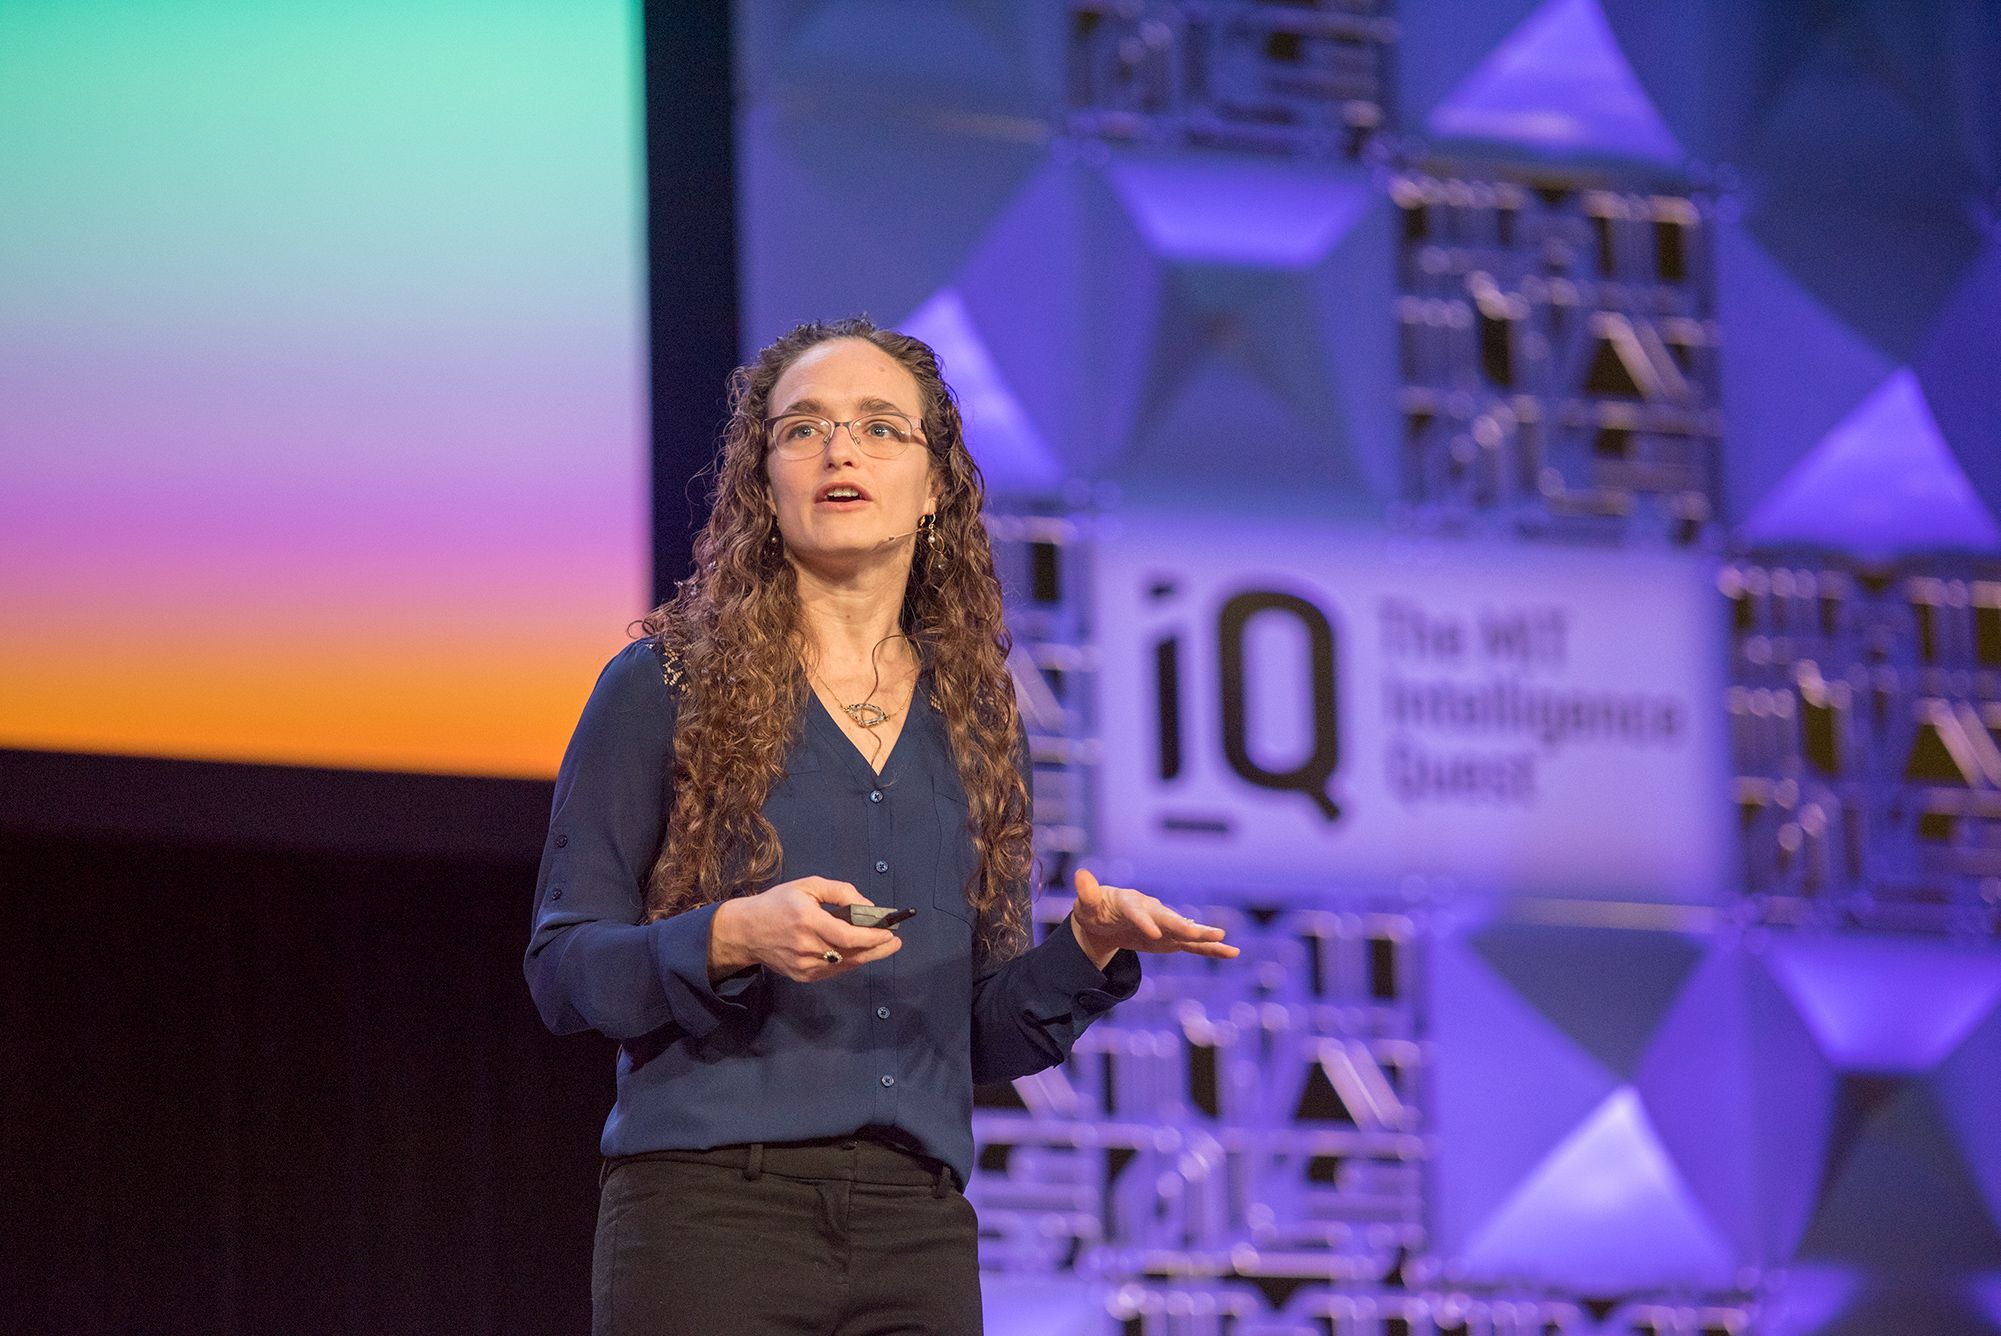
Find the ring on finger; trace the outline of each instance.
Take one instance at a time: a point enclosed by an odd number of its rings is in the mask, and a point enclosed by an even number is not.
[[[828,966],[841,964],[843,958],[838,951],[830,948],[822,953],[822,958]]]

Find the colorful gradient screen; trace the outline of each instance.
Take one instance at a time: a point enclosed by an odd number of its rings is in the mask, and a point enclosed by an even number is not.
[[[299,0],[11,0],[0,7],[0,747],[504,776],[550,775],[594,673],[646,607],[650,579],[638,5],[607,0]]]

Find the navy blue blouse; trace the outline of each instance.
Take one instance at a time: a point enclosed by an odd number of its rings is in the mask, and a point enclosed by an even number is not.
[[[1138,958],[1122,950],[1101,973],[1080,949],[1067,925],[1005,963],[980,958],[965,890],[975,862],[964,794],[944,726],[920,684],[904,726],[879,776],[813,696],[779,782],[763,807],[783,846],[778,882],[814,874],[849,882],[873,903],[918,909],[900,928],[901,951],[831,980],[803,985],[761,968],[711,985],[706,964],[712,905],[642,925],[644,887],[664,839],[677,695],[665,682],[658,643],[647,639],[624,648],[602,672],[562,761],[540,872],[526,975],[542,1018],[558,1034],[592,1028],[620,1042],[616,1102],[600,1142],[605,1155],[846,1135],[870,1128],[920,1147],[967,1179],[973,1154],[970,1124],[973,1084],[1019,1077],[1061,1062],[1089,1022],[1139,986]]]

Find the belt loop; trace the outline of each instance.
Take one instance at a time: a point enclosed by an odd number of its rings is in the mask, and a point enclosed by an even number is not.
[[[948,1186],[954,1182],[953,1172],[949,1166],[943,1163],[938,1163],[934,1183],[934,1197],[942,1199],[948,1195]]]
[[[755,1182],[762,1176],[765,1143],[751,1143],[744,1172],[745,1179]]]

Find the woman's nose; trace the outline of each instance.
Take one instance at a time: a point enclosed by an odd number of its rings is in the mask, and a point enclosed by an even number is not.
[[[834,423],[825,448],[829,462],[844,458],[850,458],[861,452],[859,443],[854,434],[854,423]]]

